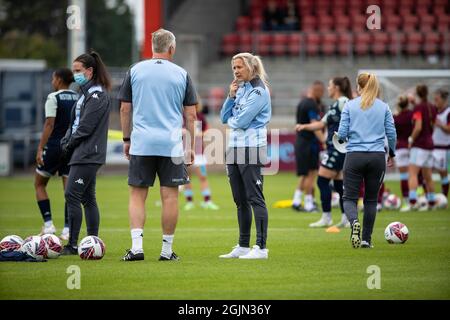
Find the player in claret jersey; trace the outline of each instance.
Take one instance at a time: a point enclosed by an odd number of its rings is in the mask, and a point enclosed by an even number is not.
[[[400,174],[400,179],[401,189],[404,205],[401,211],[408,207],[409,201],[408,174],[409,158],[410,154],[408,146],[408,138],[411,134],[412,130],[412,118],[413,112],[408,108],[409,104],[409,100],[407,96],[399,96],[397,104],[397,112],[394,116],[394,120],[397,134],[397,154],[395,162]]]
[[[432,134],[436,116],[436,108],[427,101],[428,89],[425,85],[420,85],[416,87],[416,93],[420,99],[420,103],[416,105],[413,111],[413,130],[408,140],[410,148],[409,183],[409,196],[410,208],[405,208],[404,212],[411,208],[425,211],[435,206],[435,202],[434,185],[432,179],[433,156],[432,158],[433,143]],[[425,180],[427,191],[428,206],[417,207],[417,199],[418,175],[421,170]]]

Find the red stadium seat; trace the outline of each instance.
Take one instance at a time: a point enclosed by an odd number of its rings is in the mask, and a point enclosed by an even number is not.
[[[402,53],[404,47],[406,38],[405,34],[400,32],[389,32],[389,40],[388,49],[391,55],[396,55]]]
[[[317,28],[318,26],[319,31],[327,31],[331,30],[334,26],[334,21],[333,17],[328,15],[322,14],[320,14],[318,18],[318,23]]]
[[[302,29],[303,31],[308,32],[315,31],[316,29],[316,25],[317,17],[313,16],[303,16],[301,19],[301,23]]]
[[[434,25],[436,18],[431,15],[419,15],[420,19],[419,27],[420,31],[425,32],[431,31],[434,30]]]
[[[407,32],[415,31],[417,29],[418,21],[418,17],[414,15],[403,15],[403,27],[402,29]]]
[[[397,3],[394,1],[384,1],[382,7],[381,6],[383,16],[387,14],[395,14],[397,10]]]
[[[230,55],[234,55],[238,50],[239,36],[236,34],[227,34],[223,36],[222,42],[222,46],[221,50],[222,54],[229,56]]]
[[[263,18],[260,16],[254,16],[251,18],[251,22],[252,30],[256,31],[260,31],[262,28],[262,24]]]
[[[287,49],[287,45],[289,41],[289,35],[287,34],[282,33],[278,33],[273,35],[272,50],[271,50],[273,55],[277,56],[281,56],[285,54]]]
[[[246,32],[250,31],[251,27],[251,22],[250,17],[246,16],[239,16],[236,21],[236,30],[239,32]]]
[[[335,17],[334,19],[336,27],[334,28],[338,31],[345,31],[349,30],[350,24],[350,18],[346,15],[335,15]]]
[[[347,32],[341,32],[343,33],[338,33],[337,46],[337,50],[340,55],[344,55],[345,56],[350,54],[352,49],[352,45],[353,39],[352,34]]]
[[[384,22],[382,18],[382,29],[390,32],[399,30],[401,23],[401,18],[397,15],[388,15],[385,20]]]
[[[416,6],[419,7],[423,6],[430,7],[432,5],[433,1],[434,0],[416,0]]]
[[[268,33],[261,33],[256,36],[257,42],[257,51],[259,55],[264,56],[270,55],[270,51],[272,42],[272,34]]]
[[[355,15],[351,16],[351,30],[356,31],[354,32],[362,31],[366,31],[367,29],[366,23],[367,21],[367,16],[363,15]]]
[[[436,7],[440,7],[444,9],[444,12],[447,8],[448,10],[449,5],[448,0],[434,0],[434,6]]]
[[[423,50],[426,55],[428,55],[437,54],[439,50],[440,46],[440,40],[441,38],[439,33],[435,32],[427,32],[425,37],[425,41],[423,45]]]
[[[301,16],[305,16],[312,15],[314,6],[313,5],[313,1],[304,0],[300,0],[297,2],[299,10]]]
[[[253,52],[252,37],[253,36],[249,33],[241,33],[243,34],[239,34],[239,51],[242,52]]]
[[[337,35],[333,32],[329,32],[331,33],[326,33],[322,35],[322,53],[325,55],[334,55],[336,51]]]
[[[423,34],[419,32],[410,32],[406,33],[406,53],[409,55],[415,55],[419,54],[422,48],[423,38]]]
[[[442,14],[437,16],[437,30],[441,32],[449,32],[450,30],[450,15],[446,15]]]
[[[364,55],[368,54],[369,50],[370,41],[371,41],[370,33],[368,32],[359,32],[355,34],[355,39],[354,43],[355,53],[358,55]]]
[[[375,55],[383,55],[386,53],[386,49],[388,45],[389,41],[389,36],[387,32],[380,31],[376,31],[371,33],[372,35],[372,53]]]
[[[329,14],[331,2],[327,0],[316,0],[314,4],[315,4],[315,10],[316,14]],[[334,9],[334,6],[333,7]]]
[[[306,51],[307,55],[317,55],[319,51],[321,40],[320,34],[318,33],[307,33],[306,36]]]
[[[429,13],[429,9],[428,7],[418,6],[415,11],[416,11],[416,15],[420,17],[420,16],[424,15],[428,15]]]
[[[297,56],[300,55],[301,49],[304,43],[302,34],[298,33],[291,33],[290,35],[289,33],[288,47],[288,51],[289,55],[293,56]]]

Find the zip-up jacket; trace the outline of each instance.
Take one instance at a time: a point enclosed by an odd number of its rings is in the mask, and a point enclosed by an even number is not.
[[[95,84],[91,81],[81,87],[80,97],[77,103],[72,107],[70,126],[61,142],[61,146],[64,154],[70,159],[69,165],[80,164],[104,164],[106,159],[107,140],[110,108],[110,99],[107,93],[103,90],[101,86]],[[77,111],[77,104],[79,109]]]
[[[261,79],[258,77],[246,82],[237,90],[235,99],[228,97],[224,103],[220,114],[222,123],[227,124],[231,129],[229,140],[229,147],[259,147],[267,145],[267,130],[266,126],[270,120],[271,116],[271,105],[270,94],[268,90]]]

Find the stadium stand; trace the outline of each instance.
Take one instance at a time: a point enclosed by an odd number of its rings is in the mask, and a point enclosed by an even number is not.
[[[286,11],[288,0],[249,0],[248,15],[239,16],[235,22],[235,31],[223,36],[221,48],[221,53],[226,56],[232,55],[238,51],[250,51],[265,56],[289,56],[302,54],[306,56],[353,55],[357,56],[372,55],[396,55],[401,54],[406,56],[448,54],[448,49],[444,44],[450,41],[449,33],[450,29],[450,2],[446,0],[373,0],[369,1],[353,0],[302,0],[290,1],[296,8],[295,12],[298,13],[299,26],[298,30],[289,31],[281,24],[276,31],[263,31],[264,19],[264,11],[270,1],[275,1],[281,13]],[[366,26],[368,15],[365,11],[367,6],[373,4],[379,5],[381,10],[381,30],[368,30]]]

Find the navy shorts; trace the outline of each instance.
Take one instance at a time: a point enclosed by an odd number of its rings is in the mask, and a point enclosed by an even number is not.
[[[296,166],[296,170],[297,176],[306,176],[311,171],[318,170],[319,166],[319,146],[317,142],[313,140],[309,140],[302,138],[297,138],[295,146]]]
[[[336,149],[332,148],[328,148],[321,161],[321,165],[327,169],[339,172],[339,171],[343,170],[343,167],[345,158],[345,154],[343,153],[338,152]]]
[[[59,176],[68,176],[69,172],[69,167],[67,162],[61,161],[61,149],[59,145],[55,144],[48,144],[44,147],[43,154],[43,158],[44,166],[37,165],[36,172],[40,175],[44,177],[49,178],[54,175],[55,175],[57,171]]]

